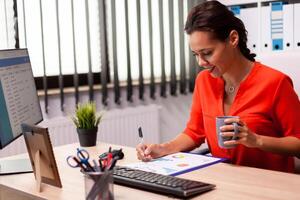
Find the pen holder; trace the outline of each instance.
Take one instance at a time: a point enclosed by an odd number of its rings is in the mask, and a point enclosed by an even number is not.
[[[109,171],[99,172],[81,172],[84,174],[85,190],[86,199],[89,200],[95,200],[93,199],[102,200],[112,200],[114,199],[113,186],[113,170],[107,170]]]

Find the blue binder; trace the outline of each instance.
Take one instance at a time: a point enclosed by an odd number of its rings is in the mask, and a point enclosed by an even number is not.
[[[271,2],[271,30],[272,46],[272,50],[275,51],[279,50],[283,50],[283,3],[281,2]]]

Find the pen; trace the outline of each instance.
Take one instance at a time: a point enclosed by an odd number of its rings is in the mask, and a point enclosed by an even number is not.
[[[112,163],[113,159],[112,153],[110,151],[107,155],[106,162],[106,166],[104,167],[108,170],[110,167]]]
[[[101,173],[102,172],[104,171],[102,164],[102,159],[100,157],[99,161],[99,165]]]
[[[98,167],[96,160],[93,160],[94,168],[96,172],[100,172],[101,170],[99,165]]]
[[[143,138],[142,128],[140,127],[139,126],[138,131],[140,139],[140,143],[143,144],[144,143]]]
[[[138,131],[140,139],[140,143],[142,146],[142,152],[143,150],[142,155],[145,156],[145,152],[144,154],[145,148],[144,144],[143,135],[142,128],[140,127],[139,126]]]
[[[118,159],[114,158],[113,157],[111,164],[112,165],[110,165],[108,170],[112,170],[115,166]]]

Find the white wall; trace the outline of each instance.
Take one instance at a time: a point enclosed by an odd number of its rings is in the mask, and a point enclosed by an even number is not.
[[[264,64],[269,66],[282,72],[289,76],[292,80],[293,82],[294,88],[299,98],[300,96],[300,66],[299,61],[300,51],[285,51],[287,52],[282,52],[262,53],[258,54],[257,59],[255,60],[257,60]]]

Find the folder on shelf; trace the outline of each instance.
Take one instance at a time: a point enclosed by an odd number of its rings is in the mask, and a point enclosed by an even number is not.
[[[271,28],[270,26],[271,22],[270,18],[271,14],[271,11],[270,6],[265,6],[261,7],[261,41],[260,48],[262,52],[270,52],[271,50]]]
[[[293,14],[294,16],[293,8],[294,8],[293,4],[287,4],[283,5],[283,49],[286,50],[292,50],[294,45],[293,37],[294,37],[293,29],[294,23],[293,25],[294,18]]]
[[[240,9],[241,7],[237,5],[238,6],[230,6],[229,8],[231,12],[233,12],[236,17],[240,18]]]
[[[283,50],[283,3],[281,2],[272,2],[270,3],[271,7],[271,32],[272,46],[272,50],[275,51],[279,50]]]
[[[257,53],[259,49],[258,39],[259,35],[258,31],[259,17],[258,8],[256,7],[252,7],[250,8],[242,8],[240,11],[240,18],[244,23],[245,27],[248,32],[248,40],[247,45],[251,52],[253,52]]]
[[[300,3],[296,3],[295,5],[294,3],[294,23],[293,25],[294,29],[294,49],[298,49],[299,51],[300,47]]]

